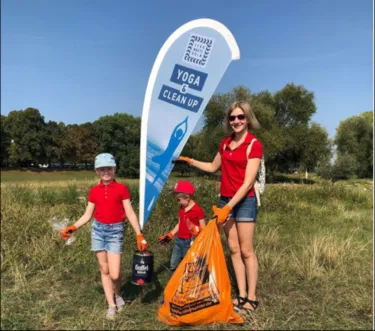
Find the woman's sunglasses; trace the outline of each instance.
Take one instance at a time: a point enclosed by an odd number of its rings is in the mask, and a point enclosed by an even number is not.
[[[244,120],[245,119],[245,115],[244,114],[241,114],[237,115],[229,115],[228,118],[230,122],[231,120],[231,122],[235,120],[237,117],[239,121],[240,120]]]

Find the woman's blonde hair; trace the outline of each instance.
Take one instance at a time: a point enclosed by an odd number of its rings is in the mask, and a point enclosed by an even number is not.
[[[246,120],[248,124],[248,129],[256,129],[260,128],[260,125],[250,105],[247,101],[236,101],[229,107],[226,113],[225,124],[226,129],[231,132],[231,127],[229,119],[229,117],[234,109],[236,108],[240,108],[244,113]]]

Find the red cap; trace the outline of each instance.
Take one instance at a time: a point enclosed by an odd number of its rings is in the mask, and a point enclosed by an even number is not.
[[[195,191],[194,185],[188,181],[178,181],[174,189],[174,192],[177,193],[184,193],[188,194],[193,195]]]

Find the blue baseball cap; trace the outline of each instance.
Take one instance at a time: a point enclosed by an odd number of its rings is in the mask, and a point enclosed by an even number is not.
[[[95,158],[95,169],[102,167],[116,167],[116,164],[114,156],[108,153],[100,153],[102,154],[98,154]]]

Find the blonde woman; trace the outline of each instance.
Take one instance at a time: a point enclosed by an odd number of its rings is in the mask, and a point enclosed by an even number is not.
[[[256,289],[258,274],[258,262],[253,243],[257,217],[257,201],[254,188],[254,184],[263,154],[263,149],[262,145],[249,130],[260,128],[260,126],[249,103],[245,101],[238,101],[233,103],[227,111],[225,120],[227,129],[232,131],[231,135],[226,137],[221,141],[218,152],[212,162],[202,162],[188,157],[180,156],[179,159],[185,161],[191,165],[203,171],[213,173],[221,169],[220,199],[219,206],[212,206],[214,214],[223,225],[231,254],[231,258],[236,277],[238,288],[238,295],[233,301],[236,310],[249,312],[255,310],[259,303],[256,296]]]

